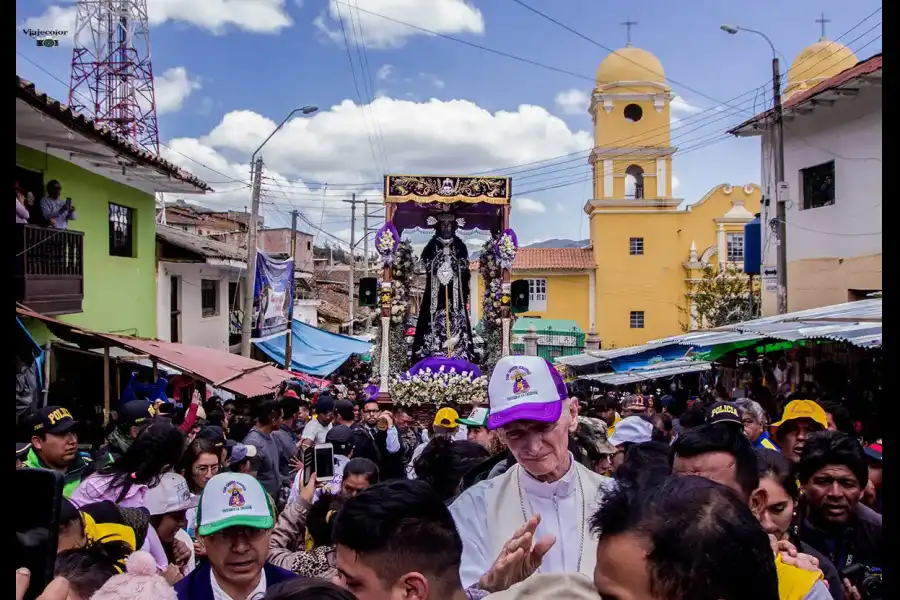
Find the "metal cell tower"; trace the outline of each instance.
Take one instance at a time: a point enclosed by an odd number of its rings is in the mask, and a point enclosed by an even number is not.
[[[69,105],[72,109],[91,116],[98,125],[105,126],[118,135],[155,154],[159,154],[159,140],[153,74],[151,62],[147,0],[78,0],[73,55],[70,79]]]

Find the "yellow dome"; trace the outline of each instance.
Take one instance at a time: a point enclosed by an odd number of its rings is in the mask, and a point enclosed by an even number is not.
[[[606,85],[611,83],[627,81],[649,81],[664,84],[665,80],[664,70],[661,61],[651,53],[643,49],[631,46],[627,46],[609,54],[597,68],[596,79],[598,86]]]
[[[788,89],[804,84],[808,87],[833,76],[855,65],[859,61],[850,49],[839,43],[822,39],[802,50],[792,64],[788,72]]]

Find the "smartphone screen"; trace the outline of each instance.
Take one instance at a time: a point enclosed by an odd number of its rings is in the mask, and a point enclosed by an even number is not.
[[[60,509],[63,493],[63,478],[61,474],[50,470],[31,468],[20,468],[16,470],[12,488],[18,491],[14,521],[16,528],[16,568],[26,567],[32,572],[29,588],[24,600],[32,600],[38,597],[53,577],[57,551]]]
[[[324,444],[315,445],[315,469],[317,481],[324,482],[331,479],[334,475],[334,463],[333,446],[329,443]]]

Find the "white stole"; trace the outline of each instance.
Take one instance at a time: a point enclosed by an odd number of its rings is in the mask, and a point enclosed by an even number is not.
[[[524,523],[521,506],[518,478],[527,475],[519,470],[523,468],[517,464],[498,477],[498,483],[492,486],[484,499],[488,512],[486,537],[489,555],[493,560],[498,556],[504,545]],[[580,560],[580,572],[592,579],[596,562],[597,541],[590,531],[590,519],[602,497],[601,487],[608,479],[588,469],[573,459],[571,464],[580,476],[584,497],[584,521],[582,525],[584,543]],[[541,515],[545,521],[557,517],[554,515]],[[573,515],[566,515],[567,518],[577,519],[581,517],[577,513]],[[556,544],[571,543],[571,540],[557,540]],[[581,500],[581,490],[576,490],[577,495]]]

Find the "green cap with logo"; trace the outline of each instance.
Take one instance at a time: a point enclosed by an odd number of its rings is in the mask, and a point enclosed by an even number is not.
[[[262,484],[254,476],[238,473],[220,473],[211,478],[206,485],[200,498],[197,515],[197,533],[201,536],[208,536],[231,527],[246,527],[258,529],[271,529],[274,525],[274,509]]]
[[[457,418],[456,422],[465,426],[481,428],[486,427],[490,409],[482,407],[477,407],[471,413],[468,418]]]

